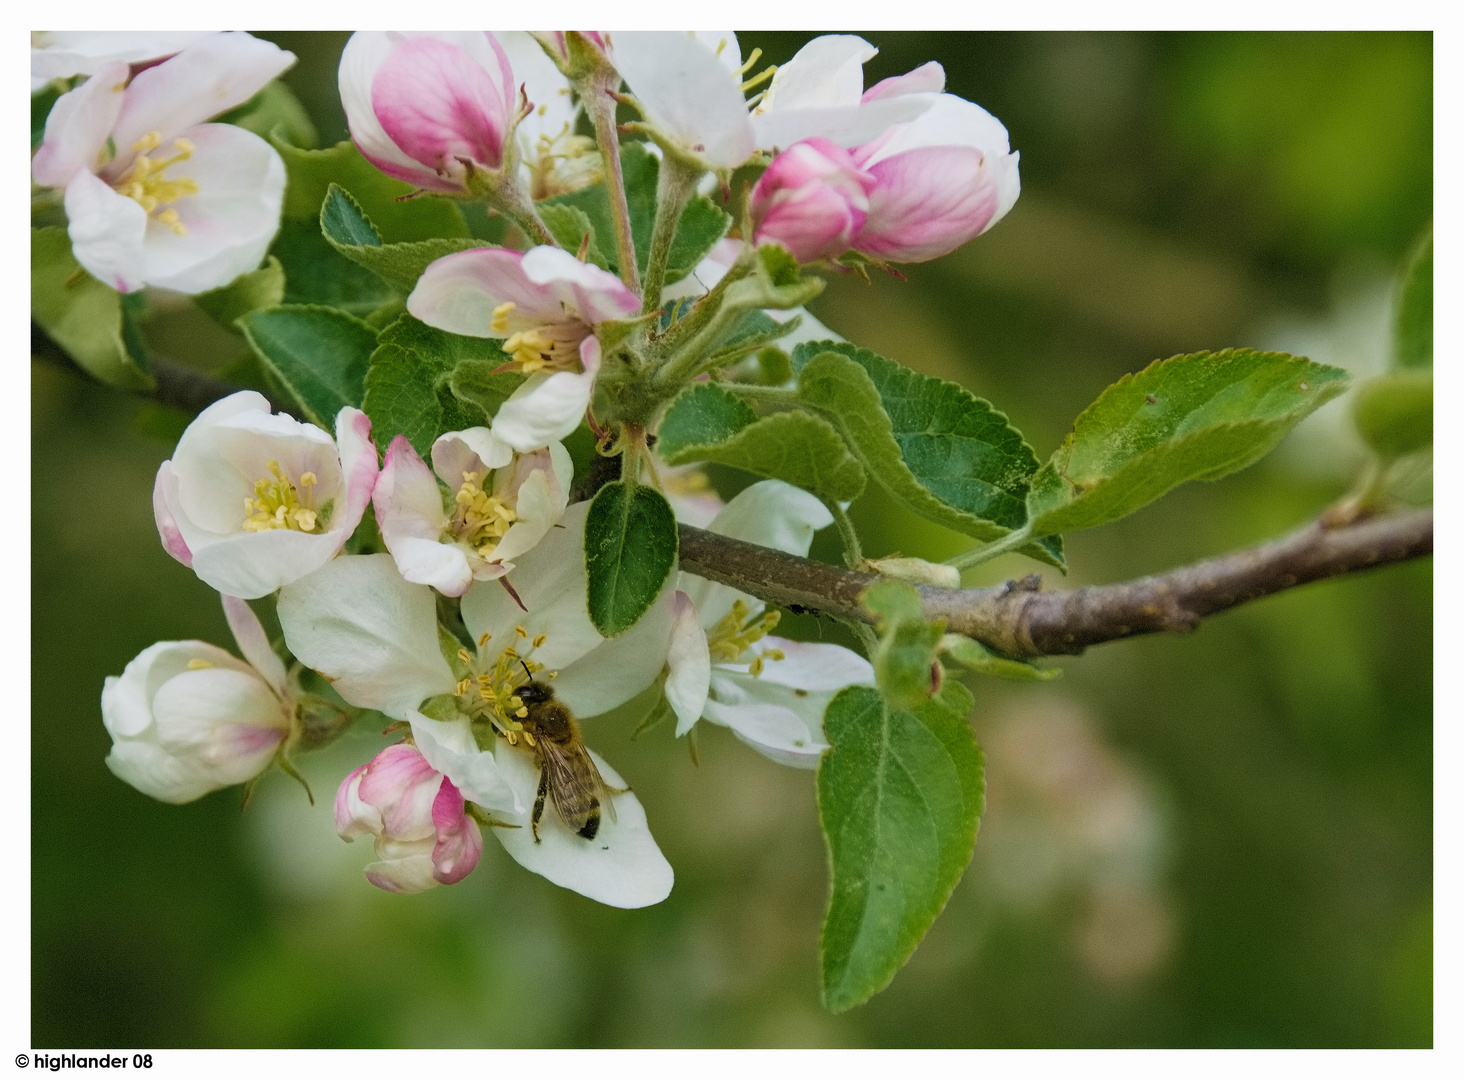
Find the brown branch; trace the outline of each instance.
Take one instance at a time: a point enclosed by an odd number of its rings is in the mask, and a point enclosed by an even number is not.
[[[965,634],[1010,657],[1079,654],[1091,645],[1145,633],[1193,631],[1204,617],[1258,598],[1311,582],[1433,554],[1433,515],[1431,509],[1330,527],[1316,522],[1283,539],[1154,576],[1122,584],[1048,593],[1036,575],[998,587],[963,589],[920,587],[928,618],[946,618],[948,631]],[[684,525],[680,527],[681,568],[794,610],[816,611],[871,624],[873,617],[859,605],[859,595],[879,577],[806,560]]]

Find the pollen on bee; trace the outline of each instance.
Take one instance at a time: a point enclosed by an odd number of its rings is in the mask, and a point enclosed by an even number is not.
[[[515,711],[514,715],[520,719],[528,718],[528,710],[526,706],[522,706]]]

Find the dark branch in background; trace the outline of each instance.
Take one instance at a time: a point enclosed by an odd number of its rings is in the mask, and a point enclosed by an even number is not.
[[[154,353],[149,358],[155,383],[154,390],[139,389],[135,392],[149,397],[161,404],[192,415],[200,412],[210,404],[244,388]],[[88,379],[93,377],[79,366],[42,328],[32,322],[31,335],[31,356],[75,372]],[[277,411],[286,407],[265,391],[257,390],[270,400],[272,409]]]
[[[1255,599],[1312,582],[1433,554],[1433,514],[1431,509],[1334,525],[1318,521],[1282,539],[1130,583],[1047,592],[1036,575],[998,587],[964,589],[920,588],[928,618],[946,618],[948,630],[970,636],[997,651],[1012,657],[1077,654],[1090,645],[1146,633],[1192,631],[1205,617]],[[859,597],[879,577],[805,559],[684,525],[680,527],[680,568],[786,607],[868,623],[874,618],[860,606]],[[153,356],[154,400],[194,414],[240,388],[167,359]],[[578,502],[619,475],[619,458],[600,458],[571,495]],[[80,371],[48,335],[32,324],[32,354]]]

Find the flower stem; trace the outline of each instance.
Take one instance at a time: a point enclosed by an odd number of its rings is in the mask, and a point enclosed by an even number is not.
[[[615,120],[616,101],[612,94],[619,86],[619,75],[606,69],[591,76],[583,99],[590,113],[605,170],[606,180],[621,278],[632,291],[639,292],[640,284]]]
[[[657,206],[643,288],[642,314],[649,314],[659,310],[668,267],[670,252],[680,218],[702,170],[668,153],[661,161],[657,189]]]
[[[846,564],[850,569],[861,570],[864,564],[860,542],[852,522],[844,508],[836,500],[824,499],[824,503],[833,517],[844,547],[844,556]]]
[[[944,565],[950,565],[962,570],[978,565],[998,556],[1025,546],[1033,539],[1030,524],[990,543],[970,549],[946,560]]]

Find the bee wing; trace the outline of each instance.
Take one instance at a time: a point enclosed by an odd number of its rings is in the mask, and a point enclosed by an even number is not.
[[[596,804],[603,808],[608,804],[603,783],[592,761],[583,749],[571,750],[549,740],[540,740],[544,764],[548,772],[549,790],[559,816],[572,831],[578,831],[589,819]]]
[[[618,820],[611,793],[618,793],[628,789],[611,788],[604,780],[588,751],[585,751],[585,757],[597,788],[597,792],[601,808],[613,824]]]

